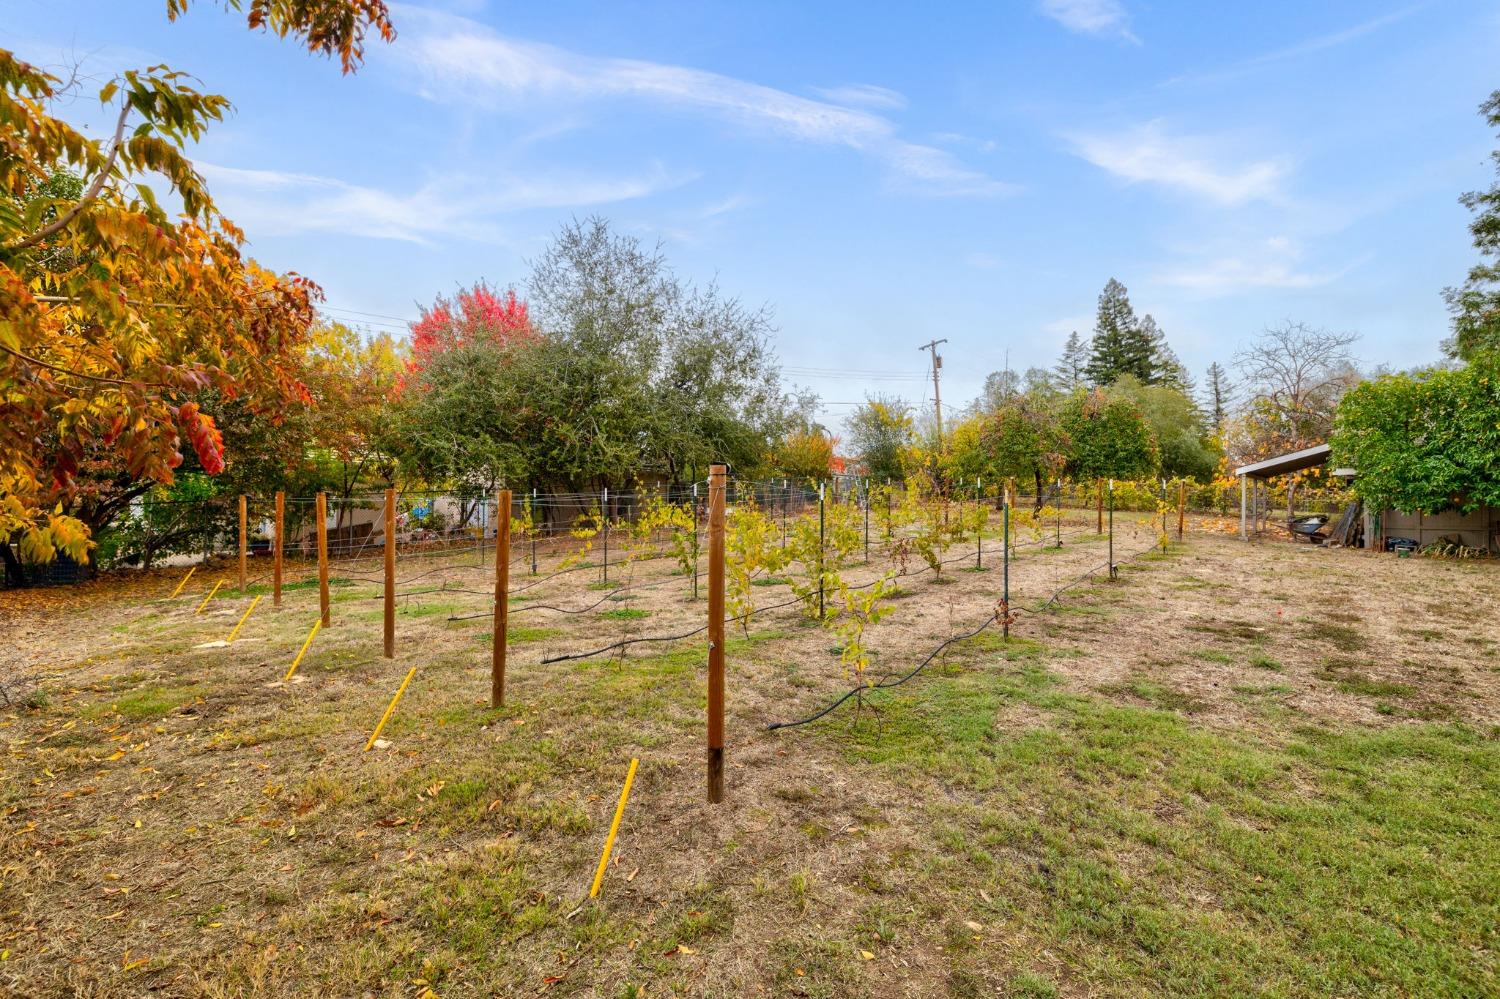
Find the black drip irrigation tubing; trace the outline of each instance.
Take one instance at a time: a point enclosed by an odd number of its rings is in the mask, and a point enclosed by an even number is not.
[[[935,647],[920,663],[907,673],[894,678],[889,675],[876,682],[854,687],[814,714],[793,721],[768,723],[767,731],[803,726],[821,719],[849,700],[869,690],[888,689],[904,684],[922,672],[940,652],[952,644],[975,637],[991,627],[999,618],[999,614],[993,614],[972,631],[952,636]],[[1111,568],[1107,561],[1104,566],[1095,566],[1066,583],[1035,608],[1016,608],[1015,613],[1039,614],[1056,601],[1063,592],[1091,578],[1102,569]],[[1113,561],[1115,566],[1132,561],[1158,548],[1159,542],[1153,544],[1123,559]]]
[[[618,649],[634,644],[645,642],[664,642],[681,640],[695,636],[707,630],[709,625],[705,624],[690,631],[675,635],[657,636],[644,636],[625,639],[593,651],[558,655],[541,659],[540,664],[547,664],[591,658]],[[801,597],[752,610],[746,619],[758,613],[782,608],[803,602]],[[727,625],[740,619],[735,617],[726,617],[723,621]]]
[[[695,636],[707,630],[708,625],[706,624],[687,632],[675,635],[659,636],[644,636],[625,639],[589,652],[569,653],[551,657],[543,658],[540,662],[544,664],[585,659],[604,654],[633,644],[645,642],[661,642],[681,640]],[[779,609],[803,602],[801,597],[790,600],[755,608],[747,615],[746,619],[762,612]],[[867,583],[849,587],[850,591],[866,589],[879,583],[886,576],[882,576]],[[899,578],[910,578],[932,569],[931,565],[926,565]],[[952,559],[940,561],[939,565],[960,561],[966,561],[970,556],[969,552],[963,555]],[[449,620],[466,620],[489,616],[487,613],[458,617],[450,617]],[[607,596],[589,607],[571,611],[562,611],[566,613],[581,613],[596,607],[605,600]],[[676,580],[666,580],[648,584],[638,584],[643,588],[649,586],[662,585]],[[1013,544],[1012,548],[1028,545],[1041,544],[1040,540]],[[559,608],[547,607],[543,605],[535,605],[537,609],[543,609],[562,610]],[[728,624],[739,619],[735,617],[727,617],[724,622]],[[989,625],[993,621],[992,617],[980,630]],[[1098,568],[1089,570],[1088,575],[1092,575]],[[898,684],[887,684],[892,687]],[[1078,532],[1082,533],[1095,533],[1093,532]],[[519,613],[518,610],[511,613]],[[904,678],[899,682],[905,682]],[[1050,598],[1055,600],[1056,596]]]

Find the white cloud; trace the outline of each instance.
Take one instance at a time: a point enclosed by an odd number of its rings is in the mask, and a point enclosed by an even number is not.
[[[1165,82],[1169,85],[1186,83],[1198,84],[1229,79],[1259,68],[1345,45],[1407,18],[1430,4],[1418,3],[1359,23],[1345,29],[1313,38],[1203,73],[1192,73],[1174,77]]]
[[[1225,205],[1237,205],[1252,201],[1282,202],[1281,184],[1291,170],[1283,159],[1263,159],[1236,166],[1223,166],[1211,162],[1209,148],[1215,144],[1203,139],[1169,135],[1160,122],[1151,122],[1126,132],[1113,135],[1076,135],[1071,138],[1077,154],[1097,166],[1131,183],[1149,182],[1180,189]]]
[[[1056,21],[1069,30],[1077,33],[1102,36],[1111,34],[1139,45],[1139,39],[1130,31],[1128,15],[1123,5],[1117,0],[1041,0],[1039,8],[1044,15]]]
[[[1000,195],[1015,189],[963,165],[947,151],[903,141],[891,120],[867,110],[811,99],[774,88],[702,70],[641,60],[584,56],[555,46],[505,37],[474,21],[427,11],[404,9],[402,43],[389,50],[389,57],[407,62],[421,76],[421,94],[435,100],[494,108],[534,103],[539,98],[579,101],[628,99],[691,109],[747,127],[762,129],[802,141],[852,148],[882,160],[900,181],[931,194]],[[888,102],[898,95],[880,88],[863,87],[858,89],[867,104],[872,95],[879,93]]]
[[[837,104],[894,109],[904,109],[908,103],[905,96],[895,90],[871,84],[850,84],[831,88],[812,88],[814,93]]]
[[[692,178],[667,176],[659,170],[635,177],[604,178],[556,175],[538,178],[497,175],[478,179],[455,176],[437,177],[411,192],[399,193],[314,175],[236,168],[200,162],[194,164],[210,181],[221,209],[252,235],[282,235],[310,232],[328,232],[427,244],[433,238],[452,237],[501,242],[495,219],[505,214],[539,208],[587,207],[642,197]]]
[[[1214,297],[1262,289],[1298,290],[1320,287],[1337,281],[1368,258],[1362,258],[1336,270],[1312,271],[1301,268],[1302,250],[1295,242],[1283,236],[1274,236],[1256,243],[1248,243],[1235,252],[1205,260],[1209,253],[1196,254],[1193,262],[1169,269],[1158,276],[1159,283]]]

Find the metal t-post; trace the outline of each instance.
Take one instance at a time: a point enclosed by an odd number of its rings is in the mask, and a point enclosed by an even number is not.
[[[819,489],[819,522],[820,540],[818,556],[819,594],[819,620],[825,619],[825,589],[824,580],[825,558],[825,530],[826,526],[825,511],[825,492],[826,482],[822,482]]]
[[[976,477],[975,509],[976,529],[976,570],[982,569],[982,519],[981,515],[982,493],[982,481],[981,477]]]
[[[608,580],[610,519],[608,509],[608,488],[604,487],[602,491],[602,500],[601,515],[603,519],[603,582],[607,584]]]
[[[1113,555],[1113,480],[1110,478],[1108,488],[1108,549],[1109,579],[1117,579],[1117,569]]]
[[[1002,598],[1004,610],[1003,631],[1003,637],[1008,639],[1010,630],[1010,613],[1009,590],[1010,566],[1010,500],[1008,492],[1003,506],[1003,588]]]

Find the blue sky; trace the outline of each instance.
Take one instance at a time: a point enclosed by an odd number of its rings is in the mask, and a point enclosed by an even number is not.
[[[572,215],[603,214],[620,230],[661,243],[678,273],[774,309],[779,353],[795,379],[821,393],[831,423],[872,390],[931,400],[919,343],[945,336],[944,402],[963,405],[993,369],[1052,364],[1069,330],[1090,331],[1097,292],[1110,276],[1125,282],[1138,312],[1152,312],[1195,375],[1263,327],[1287,318],[1362,333],[1361,359],[1403,367],[1434,360],[1447,325],[1440,295],[1474,260],[1457,194],[1490,183],[1486,154],[1494,145],[1475,108],[1499,84],[1500,10],[1494,3],[1272,2],[1233,5],[1132,0],[1027,0],[982,4],[633,2],[524,4],[479,0],[393,5],[398,41],[373,48],[357,76],[260,34],[205,0],[172,25],[160,0],[10,0],[0,12],[0,43],[35,63],[74,65],[101,81],[122,68],[165,61],[233,99],[237,111],[192,152],[227,213],[246,229],[255,257],[320,281],[333,316],[393,330],[436,294],[479,279],[517,285],[553,230]],[[102,119],[82,100],[66,110],[77,121]]]

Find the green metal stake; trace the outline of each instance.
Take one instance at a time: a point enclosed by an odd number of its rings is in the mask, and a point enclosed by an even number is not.
[[[1113,480],[1110,478],[1108,492],[1108,546],[1109,578],[1112,580],[1117,578],[1117,569],[1113,555]]]
[[[982,479],[976,476],[976,571],[982,570],[982,531],[981,514],[982,492]]]
[[[1008,494],[1003,507],[1004,522],[1003,527],[1003,538],[1004,546],[1003,563],[1004,567],[1003,588],[1003,604],[1004,608],[1003,637],[1008,640],[1010,631],[1009,591],[1010,565],[1010,504]]]
[[[820,543],[818,557],[819,587],[819,614],[820,620],[825,619],[825,592],[824,579],[825,557],[825,483],[820,482],[819,495],[819,519]]]

